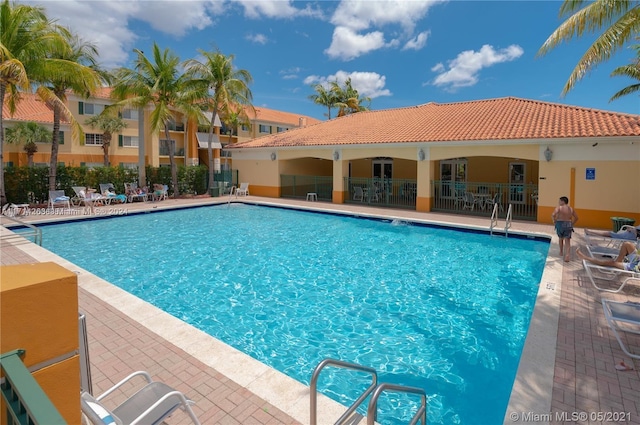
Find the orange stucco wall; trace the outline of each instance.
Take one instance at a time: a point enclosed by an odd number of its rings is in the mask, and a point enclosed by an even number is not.
[[[39,263],[33,264],[6,266],[0,267],[0,349],[2,353],[21,348],[26,350],[23,362],[28,367],[77,351],[79,347],[77,278],[75,274],[54,263]],[[80,423],[80,406],[79,402],[80,384],[79,360],[77,354],[64,360],[35,372],[34,377],[68,423]]]

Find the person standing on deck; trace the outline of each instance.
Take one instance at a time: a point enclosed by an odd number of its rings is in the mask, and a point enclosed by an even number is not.
[[[568,205],[569,201],[567,197],[564,196],[559,198],[559,205],[557,206],[552,214],[552,219],[559,239],[560,255],[564,257],[564,261],[566,262],[570,261],[571,247],[570,243],[574,224],[578,221],[578,217],[574,209]]]

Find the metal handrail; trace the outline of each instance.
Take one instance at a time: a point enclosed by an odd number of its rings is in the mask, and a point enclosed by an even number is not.
[[[33,231],[33,233],[29,232],[19,234],[19,236],[34,236],[34,243],[38,244],[38,245],[42,246],[42,233],[41,229],[32,224],[24,222],[16,218],[8,216],[3,213],[2,217],[29,228]]]
[[[512,214],[512,204],[509,204],[505,222],[505,237],[508,237],[508,229],[511,228]]]
[[[237,188],[235,185],[232,185],[231,189],[230,189],[228,201],[228,206],[230,205],[233,194],[236,192]]]
[[[377,402],[380,395],[385,391],[391,391],[395,392],[417,394],[421,396],[421,406],[411,420],[410,425],[414,425],[421,421],[422,425],[426,425],[426,394],[423,389],[414,387],[403,386],[387,383],[381,383],[376,389],[369,402],[367,413],[367,425],[372,425],[375,423],[377,415]]]
[[[317,383],[320,373],[325,367],[330,365],[335,367],[370,373],[372,376],[372,383],[365,391],[348,409],[336,422],[336,425],[340,424],[351,416],[351,415],[369,395],[373,391],[377,388],[377,373],[375,369],[357,364],[351,363],[329,358],[320,362],[315,368],[311,378],[310,387],[310,425],[317,425]]]
[[[490,234],[493,235],[493,229],[496,225],[497,227],[498,219],[498,215],[499,205],[498,203],[494,204],[494,205],[491,217],[490,226]]]

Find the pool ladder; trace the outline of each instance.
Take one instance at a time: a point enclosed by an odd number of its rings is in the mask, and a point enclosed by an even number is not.
[[[498,210],[500,205],[496,203],[493,208],[493,211],[491,216],[490,229],[490,234],[493,235],[493,229],[497,226],[498,222]],[[512,204],[509,204],[507,214],[505,220],[505,227],[504,229],[505,237],[508,237],[508,229],[511,228],[512,216]]]
[[[11,240],[18,240],[22,238],[31,237],[33,238],[33,242],[41,246],[42,246],[42,230],[32,224],[23,221],[15,217],[11,217],[5,214],[2,214],[2,218],[13,222],[25,227],[29,228],[29,230],[24,232],[7,234],[2,236],[0,239],[8,241]],[[5,225],[5,224],[2,225],[9,230],[12,230]]]
[[[356,425],[364,418],[360,413],[356,412],[357,408],[361,405],[368,396],[373,393],[369,401],[367,412],[367,425],[374,425],[377,415],[377,402],[379,397],[383,392],[387,391],[412,394],[416,394],[420,396],[421,404],[417,411],[411,420],[409,425],[415,425],[420,421],[422,425],[426,425],[426,394],[424,390],[420,388],[377,382],[377,373],[375,369],[357,364],[326,358],[317,365],[312,375],[310,385],[310,425],[317,425],[317,381],[322,370],[327,366],[368,373],[371,375],[371,384],[335,423],[335,425]]]

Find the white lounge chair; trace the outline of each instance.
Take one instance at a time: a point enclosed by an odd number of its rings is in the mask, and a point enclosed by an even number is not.
[[[631,353],[625,344],[624,344],[618,331],[628,332],[635,334],[640,334],[640,303],[630,302],[620,302],[607,299],[603,299],[602,303],[605,317],[621,348],[625,354],[632,358],[640,359],[640,354]]]
[[[241,183],[239,188],[236,189],[236,197],[239,196],[248,196],[249,194],[249,183]]]
[[[82,411],[94,425],[120,424],[124,425],[143,424],[160,424],[178,408],[183,409],[190,417],[194,424],[201,425],[190,405],[194,402],[186,398],[184,394],[161,382],[154,382],[148,372],[140,371],[131,374],[101,395],[95,398],[87,392],[81,393],[81,407]],[[143,376],[146,380],[146,384],[134,394],[113,409],[108,409],[102,402],[106,397],[136,376]]]
[[[592,234],[587,233],[587,228],[584,233],[587,244],[591,246],[606,247],[617,249],[623,242],[628,241],[633,242],[637,240],[637,232],[640,231],[640,226],[636,227],[628,225],[623,225],[618,232],[611,232],[612,237],[608,237],[591,233]]]
[[[586,260],[583,260],[583,266],[593,286],[600,291],[607,292],[618,293],[629,283],[633,281],[640,283],[640,273],[619,269],[614,267],[602,266],[591,263]],[[617,288],[606,288],[596,285],[596,279],[614,282],[619,285]]]
[[[144,193],[138,193],[138,186],[135,182],[133,183],[124,183],[125,189],[125,194],[127,198],[128,202],[134,202],[137,198],[137,200],[141,200],[146,202],[148,199],[148,194],[143,192]]]
[[[71,208],[70,197],[65,195],[64,190],[54,190],[49,192],[49,196],[48,207],[53,209],[57,206],[63,206],[69,209]]]
[[[78,186],[74,186],[73,189],[76,195],[73,199],[74,201],[74,205],[94,206],[98,204],[105,205],[110,203],[111,199],[94,192],[87,193],[85,187]]]

